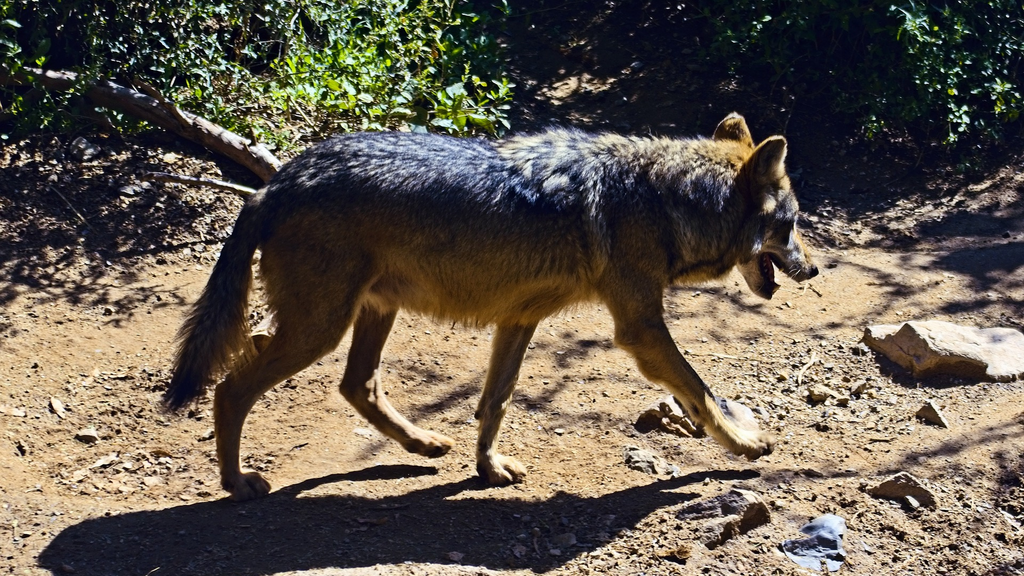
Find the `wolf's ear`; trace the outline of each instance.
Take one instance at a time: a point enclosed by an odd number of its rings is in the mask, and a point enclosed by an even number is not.
[[[771,136],[758,145],[745,164],[752,169],[752,173],[759,182],[772,182],[782,179],[785,175],[785,167],[784,163],[787,151],[787,142],[783,136]]]
[[[750,132],[743,117],[734,111],[719,123],[712,137],[715,140],[728,140],[737,141],[751,148],[755,146]]]

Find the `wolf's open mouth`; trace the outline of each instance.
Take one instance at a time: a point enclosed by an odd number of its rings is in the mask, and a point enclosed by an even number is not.
[[[768,253],[762,253],[759,260],[759,267],[764,283],[764,288],[768,290],[772,294],[779,289],[779,285],[775,283],[775,279],[774,264],[775,258]]]

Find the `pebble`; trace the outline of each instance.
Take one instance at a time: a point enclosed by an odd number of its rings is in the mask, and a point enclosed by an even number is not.
[[[60,419],[64,419],[66,416],[66,412],[63,403],[58,399],[54,397],[50,397],[50,405],[51,409]]]
[[[577,543],[577,538],[575,534],[571,533],[562,533],[551,538],[551,544],[556,547],[561,548],[567,548],[573,546]]]
[[[937,405],[933,401],[929,400],[918,410],[915,416],[928,422],[948,429],[950,427],[948,422]]]
[[[808,397],[811,402],[818,403],[825,402],[828,398],[838,396],[834,391],[827,387],[822,385],[815,385],[808,390]]]
[[[94,427],[80,429],[75,435],[75,439],[86,444],[94,444],[100,440],[98,433]]]

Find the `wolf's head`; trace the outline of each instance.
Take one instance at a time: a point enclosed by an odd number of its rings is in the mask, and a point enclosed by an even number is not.
[[[753,241],[750,252],[741,258],[737,266],[751,290],[763,298],[770,299],[780,286],[775,281],[776,267],[798,283],[816,276],[818,272],[797,230],[798,203],[785,170],[786,140],[781,136],[771,136],[756,146],[742,116],[732,113],[716,127],[713,139],[737,141],[750,149],[751,153],[740,168],[736,181],[738,191],[746,196],[753,207],[752,221]]]

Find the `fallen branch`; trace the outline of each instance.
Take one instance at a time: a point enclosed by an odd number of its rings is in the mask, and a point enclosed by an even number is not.
[[[249,187],[224,181],[214,179],[173,174],[158,172],[148,172],[143,174],[138,178],[143,181],[148,181],[183,184],[190,185],[196,185],[233,192],[242,197],[247,197],[257,192],[257,190]]]
[[[280,167],[282,163],[261,144],[255,143],[203,118],[178,108],[161,96],[154,97],[106,80],[97,80],[86,88],[85,95],[97,106],[115,109],[175,133],[233,160],[256,174],[262,181],[267,182]],[[13,85],[37,85],[50,90],[69,90],[78,82],[78,75],[72,72],[44,70],[24,67],[23,71],[13,75],[0,74],[0,84]]]

